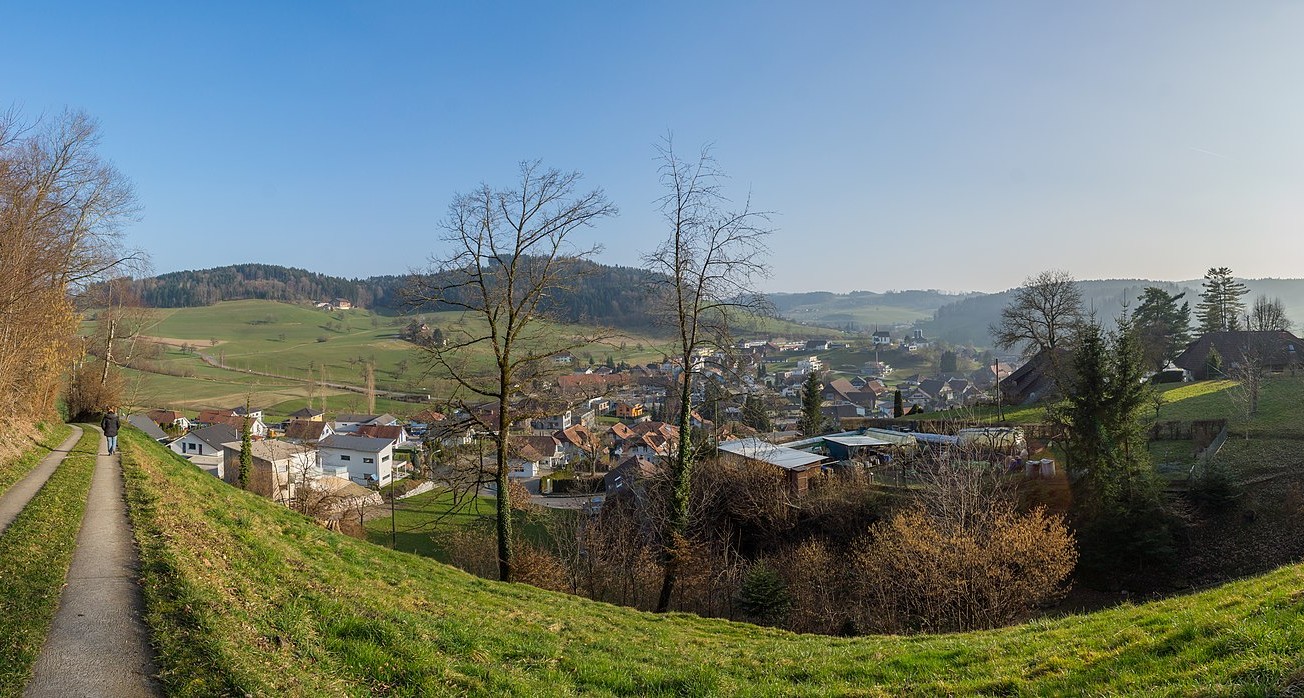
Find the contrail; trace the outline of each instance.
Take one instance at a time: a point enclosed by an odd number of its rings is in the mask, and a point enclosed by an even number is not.
[[[1200,148],[1192,146],[1186,146],[1191,150],[1200,153],[1215,157],[1226,159],[1226,156],[1221,154]]]

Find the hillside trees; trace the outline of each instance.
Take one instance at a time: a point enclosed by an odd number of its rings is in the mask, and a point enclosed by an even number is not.
[[[728,352],[731,321],[739,314],[752,313],[765,307],[764,299],[750,288],[753,280],[768,273],[763,260],[769,221],[768,214],[752,209],[750,198],[733,208],[720,185],[724,176],[707,147],[693,161],[681,159],[668,136],[659,148],[660,180],[666,192],[660,201],[660,211],[669,236],[644,260],[654,279],[654,305],[675,332],[676,347],[683,369],[677,381],[679,411],[675,418],[682,436],[671,462],[671,500],[664,531],[664,575],[656,610],[668,609],[677,574],[676,553],[688,530],[690,491],[696,454],[690,438],[694,373],[691,358],[699,348],[712,347]]]
[[[0,356],[0,412],[19,420],[51,416],[63,373],[83,349],[75,337],[78,318],[70,298],[97,280],[141,256],[122,249],[122,229],[137,210],[131,185],[122,174],[98,156],[98,125],[83,112],[70,111],[31,123],[22,123],[15,113],[0,114]]]
[[[509,487],[509,427],[516,419],[516,399],[532,377],[539,375],[547,357],[588,344],[595,338],[571,336],[547,321],[546,299],[564,294],[576,276],[578,263],[597,249],[576,247],[572,234],[617,213],[601,189],[579,190],[581,174],[544,168],[537,162],[521,162],[516,185],[497,189],[485,185],[455,197],[441,225],[446,252],[432,259],[429,273],[413,276],[409,298],[415,305],[453,307],[476,317],[483,323],[484,332],[473,332],[465,326],[449,328],[443,345],[428,343],[421,347],[422,355],[441,376],[452,379],[464,395],[491,401],[497,417],[493,429],[495,459],[493,479],[497,494],[496,526],[498,575],[505,582],[512,578],[512,529]],[[487,378],[468,364],[469,348],[486,346],[492,354],[492,375]]]
[[[1031,356],[1043,351],[1064,347],[1083,317],[1082,294],[1073,277],[1066,272],[1058,270],[1047,270],[1027,279],[1014,292],[1010,303],[1002,310],[999,323],[989,329],[1001,349],[1021,347],[1025,356]]]
[[[1209,268],[1206,273],[1200,302],[1196,308],[1196,314],[1200,322],[1201,332],[1236,331],[1241,329],[1241,318],[1245,311],[1245,306],[1242,297],[1248,293],[1248,288],[1232,276],[1232,272],[1228,267]]]
[[[1188,302],[1177,303],[1185,296],[1185,292],[1172,294],[1158,287],[1146,287],[1138,300],[1138,305],[1132,318],[1145,363],[1157,370],[1162,370],[1168,361],[1177,356],[1190,340],[1190,310]]]

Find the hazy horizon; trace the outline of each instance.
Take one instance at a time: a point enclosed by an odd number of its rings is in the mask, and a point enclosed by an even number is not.
[[[584,173],[586,186],[602,186],[622,213],[584,236],[607,247],[601,262],[632,266],[660,240],[655,143],[670,131],[684,155],[711,141],[734,196],[776,213],[767,291],[1004,290],[1045,268],[1062,268],[1078,278],[1198,279],[1209,266],[1227,266],[1244,279],[1304,276],[1304,210],[1304,93],[1290,88],[1304,71],[1298,40],[1304,5],[1267,2],[1231,5],[1172,2],[1082,4],[711,3],[440,6],[421,3],[278,5],[107,5],[74,2],[14,6],[0,30],[0,61],[13,67],[1,98],[28,119],[68,108],[83,109],[102,123],[101,152],[135,183],[144,216],[127,230],[129,242],[150,252],[156,273],[258,260],[353,278],[402,272],[439,250],[437,223],[455,193],[486,183],[507,186],[520,159]]]

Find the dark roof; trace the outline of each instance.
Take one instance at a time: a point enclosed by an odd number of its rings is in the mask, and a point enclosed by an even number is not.
[[[339,422],[356,423],[361,424],[370,423],[380,418],[381,415],[361,414],[344,413],[337,415],[334,421]]]
[[[298,410],[290,414],[289,417],[303,419],[310,419],[310,418],[324,415],[324,412],[307,407]]]
[[[145,414],[134,414],[128,416],[127,420],[130,424],[143,432],[148,436],[156,440],[167,440],[169,437],[159,426],[155,421]]]
[[[1186,348],[1172,363],[1191,372],[1196,379],[1204,379],[1220,377],[1207,375],[1206,362],[1211,349],[1216,349],[1221,358],[1222,371],[1227,371],[1236,364],[1243,363],[1247,350],[1255,350],[1268,370],[1280,370],[1288,366],[1299,363],[1304,356],[1304,341],[1287,331],[1226,331],[1207,333],[1189,344]]]
[[[215,448],[222,448],[223,444],[241,440],[240,432],[227,424],[215,424],[196,430],[191,431],[187,436],[192,436]]]
[[[1053,371],[1055,366],[1067,374],[1072,371],[1072,354],[1065,349],[1057,348],[1053,350],[1042,350],[1035,355],[999,383],[1003,399],[1010,404],[1027,404],[1044,400],[1058,394],[1058,388]]]

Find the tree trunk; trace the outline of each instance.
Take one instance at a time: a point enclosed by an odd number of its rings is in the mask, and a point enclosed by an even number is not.
[[[509,469],[508,460],[508,389],[510,377],[506,368],[501,368],[500,373],[500,384],[498,430],[496,437],[496,526],[500,581],[511,582],[512,551],[511,546],[512,526],[508,482]]]

